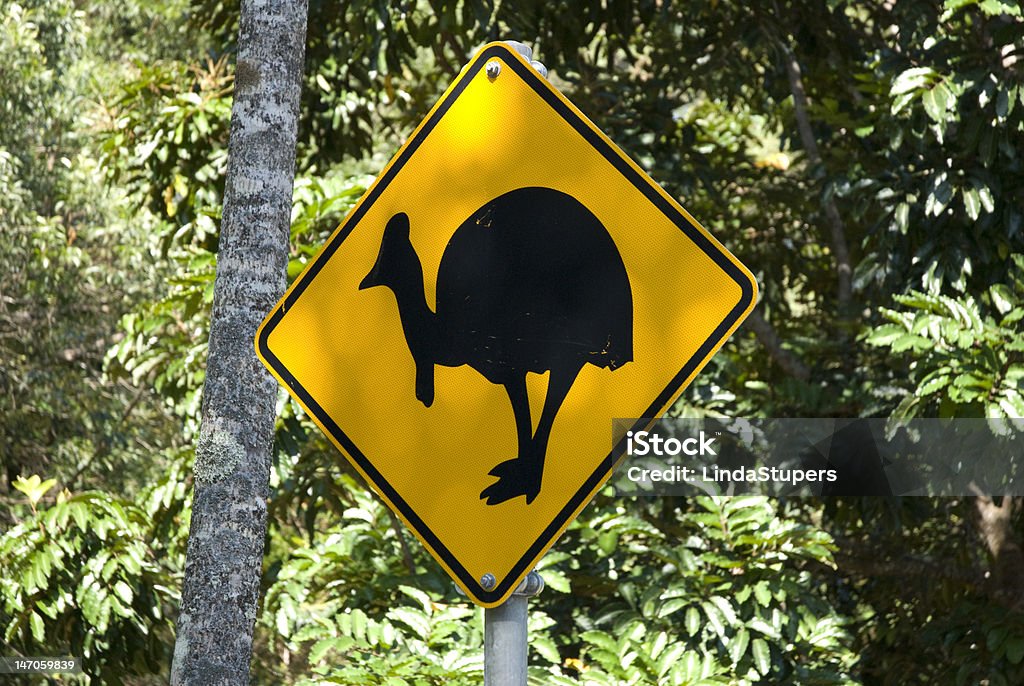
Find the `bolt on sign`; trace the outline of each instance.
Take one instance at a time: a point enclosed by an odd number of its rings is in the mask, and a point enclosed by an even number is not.
[[[611,475],[616,455],[612,418],[661,416],[753,307],[757,288],[751,273],[507,44],[496,43],[485,46],[462,72],[260,326],[256,341],[257,355],[473,601],[489,608],[504,601]]]

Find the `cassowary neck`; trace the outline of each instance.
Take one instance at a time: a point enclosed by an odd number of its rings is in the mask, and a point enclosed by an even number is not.
[[[411,258],[396,279],[387,284],[395,295],[405,338],[411,352],[418,362],[433,362],[438,356],[438,337],[436,315],[429,307],[426,301],[422,267],[414,251],[410,250]]]

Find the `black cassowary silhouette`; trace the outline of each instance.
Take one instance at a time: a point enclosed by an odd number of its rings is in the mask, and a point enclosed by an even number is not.
[[[492,383],[504,386],[512,406],[517,433],[518,457],[498,464],[489,473],[499,479],[480,493],[490,506],[523,495],[529,505],[540,492],[546,450],[554,418],[583,366],[588,363],[613,370],[632,360],[632,294],[623,261],[608,232],[594,215],[572,196],[549,188],[528,186],[505,193],[479,208],[457,228],[443,252],[436,283],[436,314],[426,304],[422,266],[409,238],[409,219],[405,213],[394,214],[386,226],[377,260],[359,287],[387,286],[395,295],[405,338],[416,366],[415,394],[428,408],[434,399],[434,364],[452,367],[468,364]],[[533,434],[526,380],[527,372],[551,372],[537,432]]]

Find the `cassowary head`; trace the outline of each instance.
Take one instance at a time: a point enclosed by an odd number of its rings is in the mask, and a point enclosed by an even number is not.
[[[404,213],[397,213],[389,221],[384,231],[380,250],[375,263],[369,272],[359,285],[360,290],[378,286],[393,286],[403,273],[408,271],[412,263],[418,266],[418,259],[412,246],[409,237],[410,226],[408,216]]]

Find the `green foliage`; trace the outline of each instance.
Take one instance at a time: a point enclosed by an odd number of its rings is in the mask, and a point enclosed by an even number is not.
[[[158,483],[143,491],[136,503],[95,490],[75,494],[63,490],[54,501],[41,505],[41,500],[55,483],[53,479],[42,480],[35,475],[17,482],[16,487],[26,495],[32,513],[0,536],[0,566],[5,570],[0,582],[0,627],[5,645],[22,655],[75,655],[84,658],[84,673],[104,684],[122,680],[124,675],[166,672],[171,634],[171,609],[175,601],[185,538],[184,522],[189,514],[181,461]]]
[[[498,39],[493,15],[498,9],[489,3],[454,0],[431,0],[427,2],[310,2],[306,50],[306,77],[302,93],[299,135],[299,168],[323,168],[349,158],[359,159],[372,152],[390,152],[419,120],[480,43]],[[238,33],[239,0],[191,0],[193,29],[212,35],[222,45],[232,45]]]
[[[988,417],[998,419],[1018,419],[1024,416],[1024,343],[1020,335],[1019,323],[1024,317],[1024,256],[1013,255],[1014,270],[1011,283],[995,283],[988,288],[986,316],[982,315],[982,304],[970,296],[953,297],[915,292],[894,298],[904,309],[882,309],[890,323],[878,328],[868,336],[868,343],[887,348],[897,356],[909,357],[909,390],[892,414],[894,421],[919,416],[953,417],[958,416]]]
[[[233,80],[225,58],[201,66],[178,63],[138,64],[134,78],[123,85],[121,93],[107,106],[110,114],[102,140],[103,163],[113,181],[122,185],[141,206],[172,223],[173,228],[165,233],[161,246],[165,253],[174,245],[195,243],[214,248],[215,233],[208,212],[219,207],[226,168],[228,124]]]
[[[121,318],[123,338],[108,349],[105,368],[112,377],[150,386],[162,397],[169,408],[184,421],[189,434],[197,431],[208,338],[209,309],[212,304],[216,257],[209,244],[217,242],[213,220],[219,217],[219,204],[214,209],[201,209],[189,205],[188,213],[199,213],[197,221],[186,224],[164,239],[170,242],[168,257],[175,266],[176,274],[167,280],[168,287],[162,297],[138,307]],[[292,252],[288,269],[289,280],[297,276],[328,235],[364,191],[366,180],[332,175],[296,178],[291,231]]]
[[[864,660],[881,659],[882,663],[867,670],[883,684],[934,683],[963,685],[985,683],[1010,686],[1024,679],[1024,668],[1020,652],[1024,642],[1024,625],[1019,614],[997,604],[993,605],[979,598],[962,599],[947,611],[927,618],[925,606],[912,602],[897,602],[884,619],[876,644],[865,649]],[[934,613],[937,606],[933,604],[928,608]]]
[[[858,631],[852,644],[859,657],[857,671],[865,683],[893,686],[936,684],[1018,683],[1024,676],[1024,668],[1009,648],[1024,638],[1021,612],[993,579],[1000,571],[986,564],[979,565],[976,556],[985,553],[969,543],[978,534],[973,523],[979,512],[975,498],[907,498],[902,501],[871,499],[863,503],[832,503],[832,527],[840,545],[836,553],[839,573],[834,582],[840,608],[858,624],[871,629]],[[1016,576],[1017,566],[1010,564],[1009,575]]]
[[[117,319],[150,287],[155,268],[145,252],[147,238],[142,230],[124,236],[118,191],[102,189],[97,163],[82,129],[89,121],[79,112],[86,100],[89,67],[88,32],[83,14],[66,2],[9,3],[0,25],[0,48],[5,56],[0,87],[0,249],[5,265],[0,274],[0,480],[0,499],[19,475],[47,472],[72,489],[101,485],[114,489],[135,488],[147,478],[138,458],[148,455],[147,468],[154,451],[142,445],[174,445],[173,433],[146,391],[132,384],[113,382],[101,373],[106,349],[117,337]],[[0,522],[8,522],[6,512],[0,510]]]
[[[1016,4],[994,0],[947,0],[943,3],[873,2],[502,3],[438,0],[381,4],[312,2],[288,276],[295,277],[479,44],[503,37],[532,42],[556,85],[759,274],[763,320],[811,373],[796,379],[743,327],[704,371],[674,413],[785,416],[987,416],[1011,421],[1021,416],[1021,228],[1024,21]],[[0,31],[0,251],[6,262],[0,277],[0,624],[12,649],[83,651],[97,682],[168,669],[175,593],[184,556],[188,444],[196,436],[218,238],[238,10],[236,0],[128,0],[118,3],[27,0],[6,4]],[[754,499],[624,500],[601,495],[540,564],[548,587],[531,605],[531,684],[1022,683],[1024,628],[998,557],[979,534],[977,505],[972,499],[799,502]],[[262,612],[257,623],[255,683],[479,683],[481,615],[456,595],[446,577],[282,392],[275,455]],[[840,217],[855,269],[853,306],[837,308],[831,206]],[[786,64],[793,55],[809,102],[806,121],[799,121]],[[1021,544],[1020,507],[1003,522],[1007,542]],[[800,126],[810,127],[822,160],[814,162]]]
[[[24,494],[29,500],[31,506],[35,512],[36,505],[45,493],[51,489],[56,483],[56,479],[47,479],[43,482],[38,475],[33,475],[28,478],[20,477],[14,481],[13,485],[15,489]]]
[[[573,596],[542,596],[536,603],[558,621],[568,604],[574,631],[567,636],[564,629],[547,637],[569,669],[557,669],[558,661],[540,651],[562,683],[569,683],[574,670],[595,683],[680,684],[856,684],[851,671],[854,659],[844,621],[814,576],[832,565],[832,541],[825,532],[782,515],[774,502],[762,497],[698,497],[688,509],[669,508],[666,503],[623,502],[603,503],[581,524],[574,524],[556,556],[571,585]]]
[[[548,588],[531,603],[532,680],[538,683],[575,683],[573,674],[583,674],[589,683],[686,684],[739,683],[854,684],[849,672],[853,659],[844,623],[810,574],[817,565],[831,566],[831,540],[825,533],[781,516],[765,498],[699,498],[693,512],[677,512],[658,526],[606,504],[583,525],[574,524],[558,553],[548,554],[540,568]],[[329,683],[379,683],[386,677],[397,683],[473,683],[479,680],[481,640],[479,614],[459,597],[417,546],[410,552],[383,505],[363,491],[353,479],[344,476],[345,498],[352,500],[334,525],[314,535],[312,544],[289,551],[275,569],[266,597],[262,623],[269,649],[290,654],[289,669],[297,675],[314,671]]]
[[[284,651],[293,656],[290,665],[292,676],[319,674],[318,683],[416,684],[471,683],[480,680],[482,631],[478,612],[462,600],[443,599],[442,595],[453,596],[451,585],[417,543],[410,549],[407,535],[387,508],[350,475],[339,478],[337,491],[323,501],[333,512],[323,520],[336,522],[311,535],[310,544],[287,550],[273,566],[270,586],[266,592],[261,627],[269,650],[276,654]],[[281,680],[285,676],[276,672],[271,679]]]
[[[68,109],[74,105],[75,94],[63,88],[78,75],[63,71],[75,65],[84,41],[83,25],[73,3],[65,0],[50,2],[12,2],[7,4],[0,25],[0,51],[6,56],[0,75],[0,190],[13,190],[15,196],[0,199],[0,218],[7,219],[9,213],[19,208],[49,214],[61,198],[66,166],[70,166],[68,136],[65,131]]]
[[[1000,2],[949,2],[941,16],[910,7],[899,10],[905,22],[890,57],[880,54],[875,72],[898,65],[903,68],[890,75],[889,106],[875,109],[871,136],[884,135],[887,161],[899,163],[889,174],[879,169],[873,185],[886,215],[879,220],[878,249],[890,248],[890,253],[880,253],[861,267],[862,280],[882,279],[920,288],[934,295],[948,288],[961,292],[986,288],[990,279],[1003,280],[1007,256],[1020,247],[1023,216],[1017,204],[1000,200],[1020,183],[1019,143],[1024,133],[1024,108],[1017,106],[1024,95],[1024,85],[1013,49],[1024,35],[1020,22],[1009,18],[1020,10]],[[888,134],[896,127],[901,133],[897,136]]]
[[[108,104],[108,118],[100,136],[102,156],[110,182],[120,184],[141,213],[158,218],[158,246],[172,273],[161,296],[123,315],[121,322],[124,337],[107,351],[106,367],[111,376],[153,386],[192,435],[198,428],[200,392],[204,378],[209,308],[212,302],[220,214],[227,157],[227,138],[233,77],[225,57],[195,65],[178,59],[150,64],[138,63]],[[331,170],[319,175],[314,172],[296,179],[291,231],[292,256],[288,267],[289,280],[295,277],[362,193],[368,180]]]
[[[336,614],[331,625],[308,628],[293,635],[296,641],[315,641],[310,648],[307,658],[317,679],[297,683],[386,684],[400,685],[414,684],[479,683],[483,672],[481,613],[464,604],[452,605],[437,603],[419,589],[403,585],[402,590],[413,603],[394,605],[380,621],[373,620],[358,608]]]

